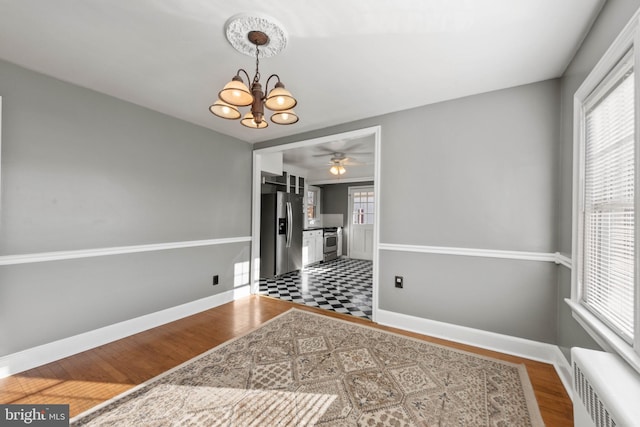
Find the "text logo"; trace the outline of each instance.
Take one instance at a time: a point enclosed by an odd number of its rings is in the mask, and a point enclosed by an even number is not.
[[[69,427],[69,405],[33,405],[11,404],[0,405],[0,426],[26,426],[49,427]]]

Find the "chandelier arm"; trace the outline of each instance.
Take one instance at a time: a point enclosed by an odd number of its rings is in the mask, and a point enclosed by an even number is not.
[[[279,84],[281,82],[279,77],[277,74],[273,74],[269,76],[265,85],[265,92],[264,90],[265,96],[269,93],[268,87],[269,83],[269,82],[273,77],[277,78]]]
[[[247,78],[247,86],[249,86],[251,82],[251,80],[247,72],[243,69],[239,69],[236,74],[238,76],[240,76],[241,71]]]

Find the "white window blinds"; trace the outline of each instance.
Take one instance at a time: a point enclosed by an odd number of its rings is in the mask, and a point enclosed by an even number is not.
[[[633,57],[630,51],[585,101],[584,155],[583,232],[582,236],[583,264],[581,275],[583,304],[628,342],[633,343],[634,325],[634,179],[634,94]]]

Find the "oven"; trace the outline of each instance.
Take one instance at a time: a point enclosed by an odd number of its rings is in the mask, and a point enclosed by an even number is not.
[[[332,260],[337,258],[338,232],[337,227],[329,227],[323,229],[323,261],[327,261]]]

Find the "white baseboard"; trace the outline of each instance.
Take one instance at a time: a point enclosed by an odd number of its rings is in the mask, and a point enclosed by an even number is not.
[[[58,360],[161,325],[210,309],[250,294],[250,286],[246,286],[139,317],[39,346],[15,353],[0,357],[0,378],[2,378]],[[378,309],[376,318],[376,322],[381,324],[452,341],[552,364],[555,368],[568,394],[573,398],[572,385],[571,366],[557,346],[539,342],[421,318]]]
[[[547,363],[553,365],[563,384],[568,394],[572,397],[572,390],[571,369],[570,365],[558,347],[554,345],[496,333],[417,317],[384,310],[377,309],[376,323],[426,335],[516,356]]]
[[[249,285],[159,311],[80,334],[4,356],[0,357],[0,378],[2,378],[58,360],[108,343],[197,313],[213,308],[249,294]]]
[[[572,368],[570,363],[567,359],[562,352],[559,347],[556,347],[556,354],[555,360],[553,364],[557,373],[561,380],[565,389],[569,396],[573,402],[574,397],[573,388],[573,381]]]

